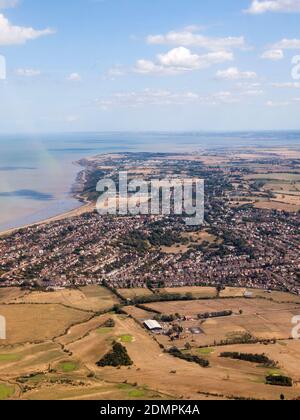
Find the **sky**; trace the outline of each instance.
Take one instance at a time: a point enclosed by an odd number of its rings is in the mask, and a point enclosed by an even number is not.
[[[74,0],[0,0],[0,133],[19,133],[101,131],[197,131],[300,130],[300,0]]]

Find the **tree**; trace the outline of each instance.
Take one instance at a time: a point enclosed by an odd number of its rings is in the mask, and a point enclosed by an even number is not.
[[[112,350],[103,357],[97,364],[98,367],[112,366],[115,367],[125,366],[129,366],[133,365],[133,363],[129,356],[126,348],[119,343],[115,342],[114,342]]]
[[[220,284],[219,283],[216,287],[217,295],[217,297],[219,297],[222,290],[223,290],[223,286]]]

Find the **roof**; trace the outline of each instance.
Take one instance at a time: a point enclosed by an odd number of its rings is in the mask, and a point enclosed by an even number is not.
[[[162,329],[162,327],[157,321],[153,320],[146,320],[148,321],[144,321],[145,326],[149,329],[152,330],[158,329]]]

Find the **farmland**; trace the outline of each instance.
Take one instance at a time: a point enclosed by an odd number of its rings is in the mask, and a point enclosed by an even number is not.
[[[130,316],[115,314],[108,309],[101,314],[85,304],[78,310],[79,303],[72,295],[74,308],[63,303],[49,303],[50,297],[60,297],[45,292],[19,293],[2,289],[2,296],[11,296],[12,304],[1,304],[0,311],[8,317],[8,339],[0,344],[0,398],[37,399],[130,399],[178,399],[182,398],[211,399],[251,398],[278,399],[282,393],[289,399],[300,397],[298,385],[300,381],[299,358],[299,342],[291,339],[291,318],[300,312],[299,297],[287,293],[277,292],[253,291],[253,299],[244,298],[245,289],[227,288],[218,299],[214,288],[186,287],[180,292],[192,294],[195,300],[147,303],[144,310],[131,305],[123,308]],[[186,320],[173,321],[183,326],[183,334],[172,342],[165,334],[152,334],[143,327],[142,321],[154,317],[159,312],[166,314],[180,313]],[[97,367],[96,363],[109,351],[114,341],[122,343],[134,364],[128,368]],[[263,367],[252,363],[219,357],[224,352],[236,352],[265,354],[277,363],[276,368]],[[209,361],[209,369],[174,357],[166,351],[172,346],[176,346],[186,352]],[[265,384],[266,375],[279,373],[294,378],[293,388],[276,387]],[[233,315],[203,320],[198,320],[197,313],[231,310]],[[189,333],[191,327],[200,327],[201,334]],[[248,336],[255,338],[256,342],[241,341]],[[167,289],[161,293],[176,293],[181,290]],[[141,294],[155,295],[146,289],[140,289]],[[17,303],[19,299],[29,299],[28,303]],[[88,297],[90,290],[83,290],[79,291]],[[104,302],[107,295],[100,289]],[[119,300],[114,296],[110,304]],[[164,328],[172,326],[163,323]],[[33,324],[32,318],[39,321]],[[138,290],[130,292],[139,294]]]
[[[166,347],[174,345],[182,347],[188,342],[193,347],[198,347],[218,345],[224,342],[228,342],[241,339],[246,335],[250,335],[260,340],[287,339],[291,338],[291,321],[294,316],[298,315],[300,309],[298,304],[288,303],[278,303],[261,299],[256,299],[250,300],[237,298],[233,299],[217,299],[201,301],[173,302],[163,302],[147,304],[147,307],[152,314],[159,312],[163,314],[179,314],[187,319],[178,321],[184,330],[179,339],[174,340],[166,335],[162,334],[157,336],[158,341]],[[197,315],[201,313],[219,313],[224,311],[233,311],[232,316],[226,316],[208,319],[205,321],[198,319]],[[193,328],[199,328],[202,333],[198,334],[193,334],[188,331]],[[171,325],[167,324],[165,329],[169,329]]]
[[[90,311],[103,311],[112,308],[118,301],[114,295],[105,288],[97,286],[85,286],[87,287],[72,289],[62,289],[48,293],[40,292],[32,292],[16,299],[14,303],[22,303],[35,304],[39,303],[46,304],[59,304],[74,308],[75,309]]]

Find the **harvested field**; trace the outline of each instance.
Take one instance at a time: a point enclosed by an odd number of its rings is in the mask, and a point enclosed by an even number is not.
[[[168,288],[160,289],[159,291],[160,293],[177,294],[177,293],[183,295],[190,293],[194,298],[212,298],[217,296],[217,293],[216,288],[212,287],[200,287],[194,286],[196,287],[188,287]]]
[[[57,304],[28,304],[0,305],[0,313],[6,314],[9,321],[14,340],[0,345],[0,397],[11,399],[18,393],[21,399],[63,400],[74,399],[91,400],[116,399],[121,400],[181,398],[208,399],[251,398],[279,399],[282,393],[288,398],[299,398],[300,392],[296,382],[300,380],[299,363],[300,345],[298,341],[280,340],[275,344],[243,344],[214,347],[214,340],[237,338],[248,332],[266,339],[277,334],[288,339],[291,332],[291,316],[299,313],[298,297],[282,292],[252,291],[267,299],[245,299],[241,297],[177,302],[159,302],[145,305],[166,313],[179,313],[190,316],[190,320],[181,322],[185,330],[182,339],[171,342],[163,334],[154,336],[133,319],[126,316],[109,313],[100,316]],[[121,342],[126,348],[134,364],[129,368],[98,368],[95,363],[111,349],[113,341]],[[278,362],[278,369],[272,370],[251,363],[220,358],[221,351],[266,353],[271,359]],[[175,345],[182,349],[188,341],[192,346],[192,353],[210,361],[210,367],[205,369],[195,364],[178,359],[164,352],[159,342],[167,348]],[[291,376],[295,382],[295,386],[291,388],[274,387],[265,385],[265,375],[276,372]],[[192,318],[198,313],[223,310],[232,309],[235,314],[228,317],[209,319],[204,322]],[[170,289],[175,293],[193,293],[199,297],[216,292],[214,288],[196,288]],[[138,321],[152,318],[153,313],[129,306],[125,310]],[[222,294],[238,296],[243,295],[245,289],[227,289]],[[203,334],[190,334],[187,329],[200,324]],[[115,325],[109,328],[103,327],[108,319],[113,319]],[[30,344],[42,330],[39,344]],[[36,324],[27,326],[28,319],[39,319]],[[275,299],[284,303],[278,303],[269,299]],[[26,394],[22,392],[24,386],[27,390]]]
[[[111,308],[118,303],[118,299],[106,288],[98,286],[88,286],[78,289],[65,289],[52,292],[32,292],[17,300],[20,303],[30,303],[59,304],[78,309],[89,311],[103,311]]]
[[[181,321],[180,324],[183,328],[184,332],[179,340],[174,343],[166,335],[159,335],[158,340],[164,345],[169,347],[175,344],[182,348],[188,342],[192,342],[192,346],[211,346],[225,342],[232,342],[232,340],[243,340],[244,336],[249,335],[260,340],[285,339],[290,339],[292,327],[291,322],[293,317],[299,314],[299,305],[292,303],[278,303],[261,299],[252,299],[250,300],[237,298],[233,299],[217,299],[206,301],[176,302],[165,302],[150,304],[147,305],[151,311],[151,308],[164,314],[171,314],[180,313],[180,315],[189,317],[189,321]],[[198,320],[197,314],[202,313],[222,312],[223,311],[233,311],[233,315],[204,320]],[[189,328],[198,328],[203,332],[199,334],[191,334]],[[166,325],[166,329],[171,326]]]
[[[247,299],[241,298],[231,299],[226,299],[200,300],[198,301],[186,301],[162,302],[150,303],[146,306],[165,314],[169,314],[180,313],[186,315],[195,316],[200,313],[209,312],[218,312],[226,310],[232,310],[237,315],[241,309],[245,315],[251,315],[255,313],[275,311],[277,312],[287,310],[298,309],[296,304],[283,303],[282,304],[262,299]]]
[[[30,292],[22,291],[20,288],[14,287],[10,288],[0,288],[0,304],[2,303],[6,304],[8,303],[12,303],[17,300],[27,295]]]
[[[4,345],[10,344],[45,341],[51,339],[56,336],[63,334],[67,328],[74,324],[85,321],[91,317],[91,314],[73,309],[67,308],[61,305],[51,304],[47,305],[39,304],[28,305],[20,304],[14,304],[12,305],[0,305],[0,313],[6,318],[7,326],[7,340],[4,340],[0,343]]]
[[[40,344],[26,344],[24,345],[0,347],[0,376],[12,380],[20,376],[35,372],[42,372],[48,369],[50,363],[54,363],[64,357],[65,355],[60,346],[50,341]]]
[[[283,374],[293,377],[296,382],[300,382],[300,345],[298,341],[294,340],[289,340],[287,341],[280,341],[275,344],[266,345],[260,344],[248,344],[227,346],[215,348],[215,351],[211,355],[211,361],[215,360],[219,361],[218,356],[224,352],[235,352],[253,354],[266,354],[268,358],[278,363],[278,367],[277,370]],[[244,366],[248,364],[247,362],[240,362],[239,365]],[[271,373],[273,369],[267,368],[267,373]],[[274,373],[277,371],[274,368]]]
[[[141,387],[136,387],[132,385],[122,384],[111,384],[100,381],[96,381],[92,382],[90,381],[83,386],[65,385],[58,384],[50,386],[46,385],[40,388],[27,393],[25,398],[29,400],[88,400],[98,401],[100,400],[116,400],[120,401],[125,400],[155,400],[166,399],[166,396],[154,391]]]
[[[297,213],[300,209],[300,205],[288,204],[282,202],[274,201],[270,200],[272,201],[262,201],[255,203],[255,207],[259,209],[276,210],[280,211],[293,212]]]
[[[120,295],[125,299],[133,299],[139,297],[149,296],[153,296],[153,294],[149,289],[143,288],[135,288],[131,289],[119,289],[117,290]]]
[[[253,289],[226,287],[226,290],[221,291],[220,296],[221,298],[236,297],[244,297],[245,293],[248,292],[252,293],[253,297],[258,297],[269,300],[273,300],[279,303],[287,302],[300,303],[300,296],[288,293],[276,291],[268,291],[260,289]]]
[[[300,181],[300,173],[296,174],[292,173],[270,173],[266,174],[256,174],[244,176],[246,180],[270,180],[289,181]]]
[[[228,368],[228,361],[216,358],[209,369],[205,369],[192,363],[188,363],[164,353],[150,335],[139,327],[132,319],[121,321],[122,325],[131,335],[135,337],[135,341],[126,345],[130,356],[134,362],[134,366],[130,369],[126,368],[117,369],[107,368],[97,370],[97,378],[102,379],[109,377],[114,381],[122,382],[126,380],[130,383],[147,384],[149,388],[158,390],[175,398],[181,397],[186,398],[205,399],[211,395],[215,398],[226,399],[233,396],[238,397],[248,397],[257,398],[258,394],[260,398],[273,399],[279,399],[282,391],[288,398],[299,394],[297,387],[290,389],[265,386],[264,381],[267,370],[248,363],[238,368],[233,362]]]

